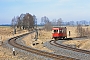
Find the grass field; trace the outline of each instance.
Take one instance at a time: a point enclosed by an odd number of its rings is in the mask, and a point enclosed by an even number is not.
[[[38,41],[35,41],[34,36],[35,38],[35,33],[34,33],[30,35],[30,34],[22,39],[26,44],[28,46],[32,46],[30,47],[36,48],[40,50],[49,51],[47,52],[52,52],[54,51],[47,49],[49,48],[44,47],[43,44],[44,42],[52,40],[52,31],[48,31],[42,30],[40,31],[39,32]],[[1,39],[3,42],[7,40],[12,37],[22,34],[28,32],[27,30],[23,30],[19,31],[17,28],[18,31],[16,32],[18,33],[13,35],[13,29],[11,27],[7,26],[0,26],[0,35],[2,38]],[[74,40],[66,41],[62,44],[75,45],[77,46],[77,48],[86,50],[90,50],[90,45],[89,41],[90,43],[90,39],[86,39],[82,40]],[[1,45],[0,47],[0,60],[4,55],[4,58],[2,59],[8,58],[12,60],[14,59],[18,60],[18,58],[16,58],[13,56],[11,51],[7,49],[2,47]],[[68,37],[76,37],[77,35],[76,31],[76,27],[69,27],[68,25],[67,29],[67,33]],[[31,45],[36,42],[40,44],[37,45],[35,46]],[[68,32],[71,31],[71,36],[68,35]],[[90,26],[87,28],[90,29]]]

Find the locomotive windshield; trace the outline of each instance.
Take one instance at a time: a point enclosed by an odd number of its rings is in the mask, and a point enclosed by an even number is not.
[[[51,32],[56,33],[63,33],[63,30],[54,30]]]
[[[54,33],[58,32],[58,30],[54,30]]]

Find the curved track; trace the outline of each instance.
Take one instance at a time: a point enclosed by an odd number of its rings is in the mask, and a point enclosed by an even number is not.
[[[51,39],[50,44],[55,46],[58,47],[70,50],[77,52],[88,54],[90,54],[90,51],[79,49],[67,46],[60,44],[56,42],[58,40],[52,40]]]
[[[78,59],[77,59],[69,57],[58,55],[51,53],[39,50],[25,46],[21,45],[16,42],[17,39],[24,36],[30,34],[28,33],[18,36],[12,38],[8,40],[8,43],[13,46],[20,49],[33,53],[43,56],[50,58],[61,60],[80,60]]]

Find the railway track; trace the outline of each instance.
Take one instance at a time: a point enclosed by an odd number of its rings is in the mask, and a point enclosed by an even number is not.
[[[16,42],[17,38],[18,40],[19,38],[29,34],[30,33],[28,33],[18,36],[12,38],[8,40],[8,43],[13,46],[20,49],[33,53],[38,55],[45,56],[46,57],[55,59],[60,60],[80,60],[78,59],[77,59],[69,57],[58,55],[51,53],[39,50],[25,46],[21,45]]]
[[[56,42],[58,40],[52,40],[51,39],[50,44],[60,48],[71,50],[77,52],[88,54],[90,54],[90,51],[79,49],[67,46],[60,44]]]

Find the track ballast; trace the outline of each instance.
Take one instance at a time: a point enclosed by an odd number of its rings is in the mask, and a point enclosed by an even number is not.
[[[56,42],[57,41],[59,40],[52,40],[51,39],[50,44],[60,48],[62,48],[70,50],[77,52],[88,54],[90,54],[90,51],[79,49],[68,46],[63,45]]]
[[[36,49],[25,46],[21,45],[16,42],[17,38],[18,40],[19,38],[29,34],[31,33],[28,33],[18,36],[12,38],[8,40],[8,43],[13,46],[20,49],[33,53],[39,55],[44,56],[50,58],[61,60],[80,60],[78,59],[77,59],[69,57],[58,55],[51,53],[43,51]]]

